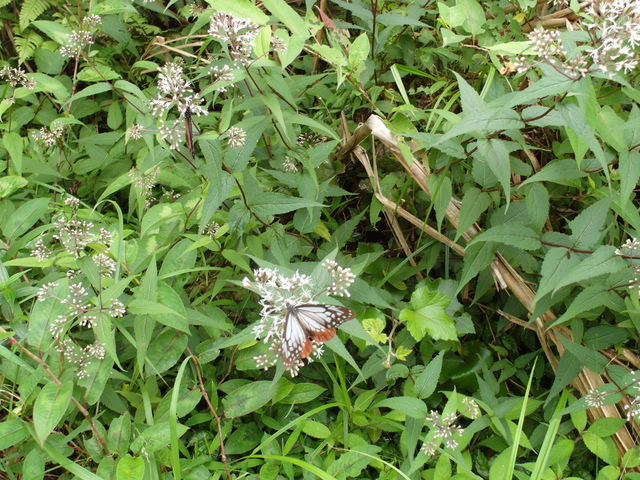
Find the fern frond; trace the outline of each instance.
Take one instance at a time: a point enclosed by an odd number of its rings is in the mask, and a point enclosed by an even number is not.
[[[33,30],[27,30],[24,36],[15,35],[15,42],[17,51],[19,55],[19,59],[18,63],[21,64],[26,60],[33,56],[35,51],[43,42],[43,38]]]
[[[25,0],[20,11],[19,23],[20,27],[23,31],[30,23],[38,18],[51,4],[48,0]]]

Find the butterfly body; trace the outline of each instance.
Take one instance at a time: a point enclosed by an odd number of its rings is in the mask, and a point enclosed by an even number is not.
[[[286,370],[293,370],[300,359],[307,358],[312,352],[315,343],[328,341],[336,335],[336,328],[343,323],[356,317],[354,312],[346,308],[327,304],[303,304],[289,307],[285,316],[281,355]]]

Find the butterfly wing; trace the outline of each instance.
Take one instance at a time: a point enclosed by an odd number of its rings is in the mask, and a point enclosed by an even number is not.
[[[284,332],[281,350],[281,356],[286,370],[291,370],[296,362],[301,358],[306,358],[310,353],[312,349],[312,345],[301,323],[298,318],[297,312],[294,308],[290,308],[287,313],[285,319]]]
[[[316,342],[324,342],[334,337],[336,333],[336,328],[343,323],[356,317],[354,312],[343,307],[321,304],[304,304],[290,308],[286,315],[283,341],[282,356],[285,368],[289,369],[298,359],[308,357],[312,351],[313,347],[312,340]]]

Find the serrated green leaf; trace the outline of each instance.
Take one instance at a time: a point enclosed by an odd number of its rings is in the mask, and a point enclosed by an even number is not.
[[[313,201],[297,197],[293,197],[283,194],[275,192],[266,192],[255,196],[249,199],[251,210],[260,217],[282,214],[303,208],[322,207],[323,204]]]
[[[436,357],[432,359],[429,363],[416,379],[414,388],[418,398],[427,398],[434,392],[438,384],[439,377],[442,369],[442,365],[445,351],[441,351]]]
[[[617,465],[617,456],[615,451],[615,447],[612,441],[609,439],[602,438],[590,432],[584,432],[582,438],[585,445],[592,453],[608,464],[613,466]]]
[[[484,213],[491,203],[491,199],[488,193],[484,192],[477,188],[471,187],[465,191],[460,210],[457,232],[454,241],[457,241],[464,232],[469,228],[479,219],[481,214]]]
[[[592,285],[580,292],[571,303],[564,313],[551,324],[550,327],[566,323],[577,317],[582,313],[607,305],[611,304],[613,293],[604,285]]]
[[[515,246],[524,250],[535,250],[540,248],[541,244],[537,234],[532,229],[525,225],[513,223],[507,223],[493,227],[473,237],[468,246],[481,242],[492,242]]]
[[[628,268],[624,260],[615,254],[615,246],[603,245],[598,248],[577,266],[569,271],[565,271],[564,277],[559,281],[553,290],[555,292],[565,286],[580,282],[603,275],[613,273]]]

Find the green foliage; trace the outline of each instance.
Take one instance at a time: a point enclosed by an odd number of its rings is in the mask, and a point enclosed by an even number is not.
[[[110,2],[13,2],[3,16],[14,32],[1,69],[0,286],[0,399],[0,474],[1,478],[206,479],[634,478],[640,456],[631,425],[638,417],[637,337],[640,331],[637,242],[640,220],[635,190],[640,176],[638,87],[632,58],[600,51],[608,30],[597,22],[616,21],[634,32],[640,21],[629,9],[608,20],[607,11],[622,2],[601,3],[599,15],[585,8],[570,31],[523,33],[538,19],[537,2],[522,0],[508,6],[465,0],[430,2],[333,1],[326,12],[313,2],[210,0],[207,4]],[[324,329],[294,327],[303,321],[330,324]],[[286,337],[292,342],[293,366],[285,361]],[[305,358],[322,343],[325,352],[310,363]],[[332,304],[321,313],[307,303]]]

